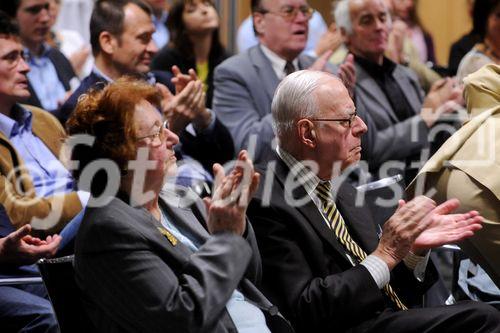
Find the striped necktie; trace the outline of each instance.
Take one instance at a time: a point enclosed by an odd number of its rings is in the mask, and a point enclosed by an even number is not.
[[[336,237],[348,252],[352,255],[360,262],[364,260],[367,256],[366,252],[353,240],[348,231],[345,222],[339,212],[333,199],[330,182],[321,182],[316,188],[316,193],[322,204],[322,212],[329,224],[329,226],[334,232]],[[389,283],[384,288],[385,293],[398,308],[402,310],[407,310],[407,308],[399,298]]]

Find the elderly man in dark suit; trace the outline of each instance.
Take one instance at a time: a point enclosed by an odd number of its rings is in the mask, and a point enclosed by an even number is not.
[[[256,163],[266,160],[270,157],[271,147],[274,137],[272,126],[270,106],[275,89],[281,80],[290,73],[296,70],[310,68],[334,73],[338,70],[326,62],[332,52],[327,52],[318,59],[301,54],[306,47],[308,32],[308,22],[314,11],[308,4],[306,0],[252,0],[251,7],[255,32],[259,40],[259,44],[242,53],[228,59],[216,68],[214,76],[214,83],[215,87],[213,105],[214,111],[232,134],[236,150],[245,149],[254,150]],[[338,73],[347,82],[354,82],[354,68],[350,57],[346,64],[341,65]]]
[[[302,71],[289,75],[278,87],[271,107],[278,138],[277,156],[262,173],[266,175],[256,197],[249,207],[248,213],[256,234],[263,261],[263,289],[291,320],[298,332],[454,332],[458,330],[470,332],[496,332],[500,323],[500,313],[492,307],[482,304],[468,303],[436,308],[419,308],[423,294],[436,280],[436,271],[432,263],[427,264],[428,249],[469,237],[480,228],[481,217],[474,211],[463,214],[450,214],[459,204],[457,200],[450,200],[437,207],[430,198],[420,197],[408,202],[400,201],[398,210],[385,224],[379,240],[369,212],[364,206],[357,204],[357,191],[347,182],[342,182],[342,171],[360,160],[361,152],[361,136],[368,130],[362,119],[357,116],[354,104],[341,81],[326,72]]]
[[[355,102],[358,113],[370,129],[363,143],[363,159],[367,161],[374,176],[382,178],[395,173],[404,173],[407,183],[416,175],[416,171],[420,165],[412,165],[412,162],[420,162],[422,149],[429,148],[432,129],[441,115],[454,110],[453,107],[440,107],[446,102],[460,100],[461,91],[454,88],[452,80],[439,81],[434,84],[427,96],[423,95],[418,79],[415,73],[404,66],[394,63],[384,56],[388,43],[388,37],[391,26],[391,17],[384,0],[343,0],[338,3],[335,12],[336,24],[343,34],[350,52],[354,54],[357,77],[355,88]],[[390,161],[394,163],[388,170],[381,166]]]

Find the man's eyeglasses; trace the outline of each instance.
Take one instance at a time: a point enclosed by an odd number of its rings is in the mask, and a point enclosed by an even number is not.
[[[166,138],[165,133],[165,129],[168,129],[168,120],[165,120],[155,133],[146,136],[138,137],[135,138],[136,141],[140,141],[142,140],[149,139],[149,143],[148,144],[160,145],[164,143]]]
[[[17,66],[21,60],[27,61],[24,52],[21,50],[14,50],[0,57],[0,61],[5,61],[9,68],[12,68]]]
[[[272,14],[280,16],[284,19],[289,22],[294,21],[297,16],[299,12],[308,20],[311,18],[314,12],[314,9],[308,6],[293,7],[291,6],[286,6],[281,9],[282,10],[276,11],[270,11],[265,9],[261,9],[257,11],[260,13],[265,14]]]
[[[310,118],[311,121],[330,121],[339,122],[342,126],[350,128],[352,127],[352,124],[355,120],[357,116],[357,112],[355,112],[348,117],[350,118]]]

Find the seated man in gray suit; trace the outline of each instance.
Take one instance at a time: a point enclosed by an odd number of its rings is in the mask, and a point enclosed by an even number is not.
[[[251,5],[255,32],[259,40],[259,44],[242,53],[230,58],[218,66],[215,71],[214,80],[215,89],[214,94],[213,107],[217,116],[226,126],[232,134],[236,150],[245,149],[254,150],[254,160],[258,163],[268,159],[274,135],[271,123],[271,101],[275,90],[280,81],[288,74],[296,70],[309,68],[319,70],[323,70],[334,73],[336,69],[326,63],[332,52],[327,52],[318,59],[300,54],[306,46],[308,33],[308,22],[314,12],[305,0],[294,1],[290,0],[252,0]],[[351,57],[347,62],[339,68],[339,76],[346,82],[354,82],[354,69]]]
[[[388,161],[395,161],[393,172],[404,173],[407,181],[412,179],[416,172],[415,170],[408,170],[407,166],[411,161],[420,160],[420,152],[429,145],[429,139],[432,135],[432,128],[441,115],[453,110],[447,102],[461,99],[461,90],[454,88],[452,80],[437,81],[425,98],[414,72],[403,66],[394,63],[384,56],[388,43],[388,36],[391,25],[391,18],[384,0],[343,0],[336,6],[335,15],[337,26],[341,29],[350,52],[354,54],[356,70],[355,101],[357,112],[369,128],[368,134],[363,142],[363,159],[367,160],[372,173],[381,178],[387,176],[381,165]]]

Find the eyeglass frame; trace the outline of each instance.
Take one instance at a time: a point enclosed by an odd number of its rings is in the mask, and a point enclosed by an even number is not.
[[[356,110],[355,112],[351,114],[349,118],[309,118],[309,120],[314,121],[326,121],[343,122],[347,122],[347,128],[351,128],[352,126],[352,124],[355,120],[358,115]]]
[[[289,6],[284,8],[288,8],[293,10],[292,11],[288,13],[287,13],[283,11],[271,11],[263,8],[259,8],[256,12],[263,14],[263,15],[268,14],[274,14],[280,16],[287,21],[291,22],[292,21],[296,18],[299,12],[300,12],[309,20],[311,19],[315,11],[313,7],[307,6],[303,6],[297,7],[296,7]],[[307,9],[307,11],[306,11],[302,9]]]
[[[152,138],[151,143],[153,143],[156,138],[159,138],[161,143],[163,143],[166,137],[164,133],[164,130],[170,128],[168,127],[169,123],[168,120],[164,120],[159,128],[157,132],[152,134],[140,137],[136,137],[135,140],[137,142],[148,138]]]

